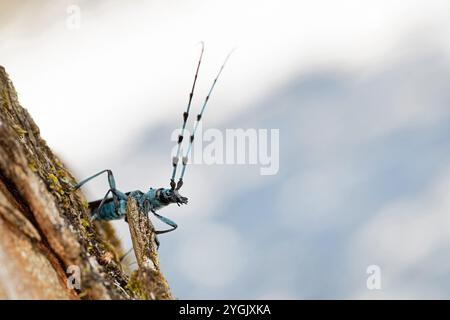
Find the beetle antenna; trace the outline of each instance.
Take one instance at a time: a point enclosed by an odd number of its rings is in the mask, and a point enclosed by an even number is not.
[[[233,48],[228,54],[225,59],[216,76],[204,101],[200,112],[197,116],[193,131],[191,135],[189,145],[186,154],[182,159],[182,169],[180,177],[175,189],[179,190],[183,184],[183,179],[185,172],[188,160],[192,147],[197,129],[201,120],[207,104],[214,88],[229,58],[234,50]]]
[[[202,58],[204,50],[204,43],[202,40],[201,45],[201,51],[197,66],[193,83],[191,91],[189,95],[188,105],[186,110],[183,114],[183,124],[181,130],[181,132],[178,137],[178,144],[176,156],[172,160],[173,169],[170,184],[172,189],[175,189],[175,177],[181,149],[181,143],[182,143],[189,113],[197,79]]]

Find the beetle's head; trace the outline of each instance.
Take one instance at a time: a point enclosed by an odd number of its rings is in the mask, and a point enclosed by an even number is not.
[[[162,188],[157,190],[156,197],[160,202],[167,205],[172,203],[176,203],[179,207],[182,204],[187,204],[188,202],[188,198],[180,195],[177,189],[166,189]]]

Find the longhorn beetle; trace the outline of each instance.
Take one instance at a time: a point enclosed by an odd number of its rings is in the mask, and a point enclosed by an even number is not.
[[[181,145],[183,140],[190,109],[204,50],[204,44],[202,41],[201,46],[201,50],[186,110],[183,114],[183,122],[181,132],[178,137],[177,153],[172,159],[172,164],[173,168],[170,183],[170,188],[150,188],[148,192],[136,191],[123,193],[116,188],[116,184],[114,176],[111,170],[104,170],[78,183],[74,187],[75,191],[91,180],[105,173],[108,177],[109,189],[103,198],[89,203],[91,214],[91,220],[114,220],[126,217],[126,208],[128,197],[134,197],[142,211],[147,215],[150,211],[159,219],[171,227],[167,229],[155,231],[156,235],[173,231],[177,228],[177,224],[173,221],[156,213],[156,211],[170,204],[175,203],[179,206],[188,202],[187,198],[180,195],[179,191],[183,185],[183,180],[189,155],[191,151],[197,129],[204,113],[207,104],[218,79],[224,68],[232,52],[227,55],[216,76],[202,105],[201,111],[198,114],[196,120],[190,139],[186,154],[182,158],[182,167],[180,177],[176,184],[175,179],[179,160],[181,152]],[[158,247],[160,242],[156,240]]]

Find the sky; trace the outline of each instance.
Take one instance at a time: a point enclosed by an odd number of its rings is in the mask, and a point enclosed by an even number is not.
[[[211,98],[203,122],[204,133],[209,127],[225,134],[227,129],[279,130],[279,169],[276,175],[262,175],[258,165],[194,164],[188,167],[183,192],[189,199],[189,206],[167,208],[160,212],[179,223],[177,231],[161,236],[160,263],[177,298],[379,299],[450,298],[450,261],[448,257],[450,220],[450,91],[450,4],[446,1],[353,0],[333,1],[135,1],[131,4],[120,1],[0,1],[0,64],[4,66],[15,84],[22,105],[30,111],[48,143],[80,180],[105,168],[111,168],[122,191],[168,186],[171,168],[172,132],[180,127],[202,41],[206,44],[193,106],[196,114],[226,54],[235,48]],[[108,185],[101,179],[84,188],[90,200],[102,197]],[[114,222],[126,249],[131,247],[127,224],[122,221]],[[369,289],[369,266],[378,266],[381,286]]]

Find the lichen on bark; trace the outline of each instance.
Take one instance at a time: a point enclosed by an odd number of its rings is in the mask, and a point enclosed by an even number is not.
[[[159,269],[157,254],[153,245],[154,229],[148,220],[149,228],[145,230],[135,224],[134,212],[129,216],[130,229],[134,238],[138,238],[143,245],[147,236],[149,248],[139,247],[138,260],[139,269],[131,279],[126,269],[120,262],[123,251],[111,225],[107,222],[90,223],[88,203],[81,191],[73,191],[76,180],[59,158],[54,154],[40,135],[39,129],[27,111],[19,103],[16,91],[4,68],[0,66],[0,298],[7,299],[172,299],[168,285]],[[81,277],[81,286],[73,288],[67,285],[68,276],[67,271],[70,266],[79,268]],[[152,252],[148,257],[157,269],[151,270],[139,261],[142,253],[147,251]],[[133,238],[134,249],[138,249]]]

